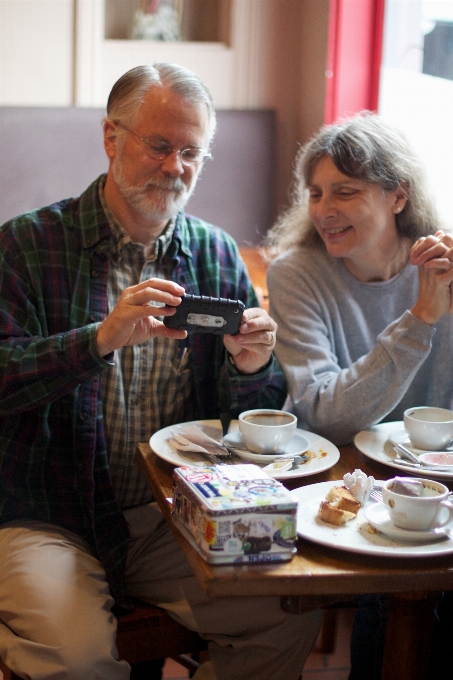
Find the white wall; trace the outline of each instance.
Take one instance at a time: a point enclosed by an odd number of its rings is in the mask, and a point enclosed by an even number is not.
[[[0,105],[39,105],[66,106],[72,104],[73,74],[73,17],[74,9],[73,0],[0,0]]]

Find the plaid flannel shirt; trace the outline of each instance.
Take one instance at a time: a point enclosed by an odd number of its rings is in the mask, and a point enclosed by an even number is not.
[[[113,493],[109,471],[99,387],[100,375],[112,365],[114,354],[102,359],[95,350],[96,329],[107,313],[108,249],[111,233],[98,196],[99,177],[78,199],[69,199],[20,216],[2,226],[0,236],[0,523],[18,519],[36,519],[62,526],[85,538],[105,568],[112,592],[120,604],[125,600],[124,568],[128,539],[126,522]],[[256,298],[234,241],[222,231],[195,218],[179,214],[171,246],[174,265],[173,278],[190,293],[241,299],[247,307],[256,306]],[[216,418],[226,410],[235,418],[241,410],[259,407],[280,407],[286,395],[283,376],[274,359],[258,375],[242,376],[227,362],[221,337],[208,334],[189,334],[195,384],[195,410],[198,418]]]

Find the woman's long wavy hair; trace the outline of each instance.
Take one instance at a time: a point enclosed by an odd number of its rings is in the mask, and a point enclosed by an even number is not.
[[[322,241],[308,215],[308,189],[316,166],[320,159],[327,157],[331,158],[338,170],[344,175],[380,186],[384,191],[393,192],[400,186],[408,199],[404,210],[395,216],[397,231],[401,238],[408,238],[413,243],[420,237],[435,233],[441,226],[435,203],[428,185],[423,164],[414,152],[404,135],[398,130],[385,122],[376,114],[365,111],[353,117],[335,124],[324,126],[296,155],[290,207],[280,215],[276,223],[268,233],[266,243],[269,260],[293,247]]]

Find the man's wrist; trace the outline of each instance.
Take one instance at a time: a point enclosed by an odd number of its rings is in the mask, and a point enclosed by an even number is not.
[[[229,352],[227,352],[227,355],[229,363],[231,364],[240,375],[249,375],[239,369],[236,363],[233,355]]]
[[[245,376],[252,376],[260,373],[268,368],[271,363],[273,359],[272,353],[267,363],[255,371],[251,373],[246,372],[241,370],[236,364],[234,356],[229,352],[227,352],[228,361],[234,368],[238,374]]]

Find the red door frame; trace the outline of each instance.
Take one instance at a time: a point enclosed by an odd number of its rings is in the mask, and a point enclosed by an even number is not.
[[[329,15],[329,25],[326,85],[325,123],[330,123],[364,109],[377,111],[379,91],[379,79],[382,51],[385,0],[330,0]]]

